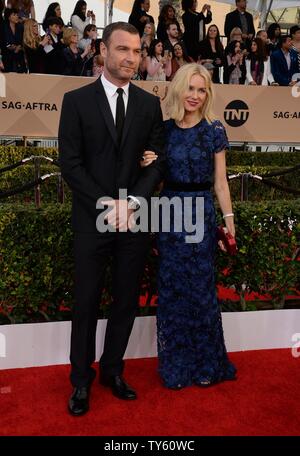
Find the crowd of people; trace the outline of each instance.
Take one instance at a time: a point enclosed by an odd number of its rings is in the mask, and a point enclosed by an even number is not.
[[[94,12],[87,9],[87,3],[83,0],[79,0],[75,5],[69,24],[65,24],[61,16],[61,8],[59,3],[55,2],[49,5],[44,17],[41,28],[35,18],[35,12],[33,0],[12,0],[6,1],[0,0],[0,70],[7,72],[51,74],[77,76],[99,76],[102,72],[103,60],[100,54],[100,40],[97,36],[96,20]]]
[[[203,4],[198,12],[198,0],[182,0],[182,6],[183,14],[181,18],[182,30],[178,18],[178,13],[172,5],[165,5],[161,10],[158,20],[156,37],[154,18],[148,14],[150,7],[150,0],[135,0],[129,20],[139,31],[142,41],[142,57],[139,72],[140,79],[172,80],[177,70],[186,63],[195,62],[200,63],[206,67],[210,73],[214,83],[262,85],[293,85],[299,80],[300,74],[300,25],[295,25],[289,30],[289,34],[282,34],[280,25],[276,23],[270,24],[266,30],[255,31],[253,17],[247,10],[247,0],[236,0],[236,9],[226,15],[224,26],[225,40],[222,41],[218,27],[213,23],[213,13],[209,4]]]
[[[214,83],[287,86],[295,84],[300,79],[300,25],[291,26],[288,34],[282,34],[280,24],[271,23],[266,30],[255,31],[253,17],[247,10],[247,0],[236,0],[236,9],[226,15],[224,26],[225,39],[222,40],[217,25],[213,24],[213,13],[209,4],[203,4],[198,8],[198,0],[182,0],[182,17],[172,6],[167,4],[161,9],[157,24],[149,13],[151,0],[134,0],[128,22],[136,27],[141,38],[142,48],[140,64],[133,79],[164,81],[171,81],[179,68],[187,63],[195,62],[203,64],[209,71]],[[55,2],[50,4],[45,14],[41,30],[35,18],[34,0],[0,0],[0,71],[24,73],[38,73],[80,76],[99,76],[103,70],[103,59],[100,52],[100,39],[97,35],[95,14],[87,8],[87,3],[83,0],[77,1],[68,24],[64,24],[59,3]]]

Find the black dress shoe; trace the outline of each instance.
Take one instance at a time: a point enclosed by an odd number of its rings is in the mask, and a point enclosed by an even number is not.
[[[89,408],[89,397],[90,389],[89,385],[84,387],[78,387],[74,388],[74,390],[69,400],[68,407],[70,413],[74,416],[79,416],[83,415],[88,412]]]
[[[102,376],[100,382],[102,385],[107,386],[111,388],[113,394],[120,399],[127,400],[133,400],[137,398],[136,392],[128,385],[125,382],[121,376],[116,376],[106,377]]]

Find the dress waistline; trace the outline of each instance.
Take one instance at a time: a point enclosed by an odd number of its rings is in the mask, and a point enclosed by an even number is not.
[[[200,183],[188,183],[176,182],[166,181],[164,184],[164,188],[165,190],[189,192],[200,191],[210,190],[212,186],[212,184],[208,182]]]

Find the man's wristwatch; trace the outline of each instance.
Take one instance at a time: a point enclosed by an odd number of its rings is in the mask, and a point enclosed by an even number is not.
[[[138,201],[137,200],[132,198],[133,197],[128,196],[127,198],[128,206],[129,209],[135,210],[139,209],[140,205]]]

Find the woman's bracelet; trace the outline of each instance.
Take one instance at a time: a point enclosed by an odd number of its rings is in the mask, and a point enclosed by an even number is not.
[[[234,217],[234,213],[227,213],[229,214],[224,214],[223,216],[223,220],[224,219],[228,217]]]

